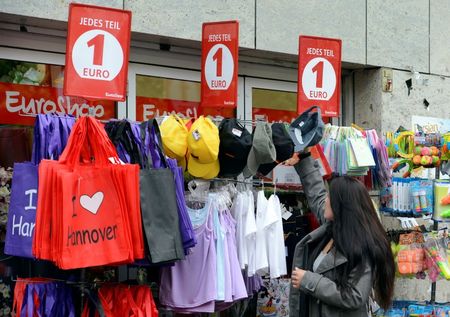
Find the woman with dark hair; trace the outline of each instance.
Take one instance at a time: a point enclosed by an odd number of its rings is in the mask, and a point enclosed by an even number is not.
[[[373,292],[374,298],[382,308],[388,308],[392,301],[395,273],[395,265],[389,242],[367,190],[361,182],[351,177],[346,176],[338,177],[331,181],[328,195],[317,164],[307,151],[297,155],[284,163],[288,165],[294,165],[299,176],[310,208],[316,215],[321,225],[298,243],[295,249],[290,297],[290,316],[313,317],[341,316],[350,317],[369,316],[369,299]]]

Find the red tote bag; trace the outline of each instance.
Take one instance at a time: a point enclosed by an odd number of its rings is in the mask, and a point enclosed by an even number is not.
[[[133,248],[133,255],[135,259],[143,259],[145,255],[144,242],[142,226],[142,217],[140,207],[140,195],[134,194],[140,192],[139,171],[139,164],[123,164],[117,157],[116,149],[105,132],[104,128],[99,126],[94,126],[104,146],[99,149],[111,162],[115,162],[117,163],[111,166],[116,182],[122,185],[118,188],[122,190],[122,195],[124,202],[124,219],[129,220],[128,225],[129,223],[132,244]]]
[[[134,202],[139,194],[139,189],[135,191],[133,186],[127,187],[128,184],[134,185],[139,171],[131,164],[117,165],[118,157],[101,124],[93,118],[85,117],[79,119],[74,126],[66,148],[57,164],[44,163],[40,171],[42,178],[43,190],[51,192],[53,196],[43,194],[38,202],[38,210],[36,234],[33,249],[37,257],[51,259],[62,269],[70,269],[111,264],[132,262],[143,247],[143,240],[139,243],[139,230],[132,234],[131,226],[139,225],[139,219],[135,219],[136,210],[130,217],[129,211],[135,209],[128,201]],[[138,242],[134,253],[134,240]]]
[[[85,117],[78,120],[87,127],[88,132],[72,153],[68,153],[66,160],[67,164],[74,169],[72,173],[60,172],[58,176],[61,182],[62,209],[62,226],[61,253],[56,255],[57,262],[61,268],[66,269],[105,265],[115,263],[124,263],[133,261],[132,241],[130,239],[129,219],[124,219],[126,212],[122,194],[124,190],[114,178],[112,164],[107,156],[107,145],[102,137],[102,132],[106,135],[105,131],[98,128],[99,122],[89,117]],[[86,149],[88,144],[94,157],[93,163],[81,164],[79,160],[83,149]],[[134,170],[134,166],[129,166],[131,177]]]

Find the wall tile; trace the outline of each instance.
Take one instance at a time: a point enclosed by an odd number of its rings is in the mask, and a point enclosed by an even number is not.
[[[298,38],[300,34],[337,38],[342,39],[343,45],[342,61],[365,64],[365,1],[339,0],[315,0],[295,1],[287,0],[271,1],[257,0],[256,13],[256,48],[261,50],[274,51],[292,54],[298,54]]]
[[[395,1],[373,0],[367,0],[367,63],[370,65],[389,67],[401,69],[410,69],[411,65],[416,70],[422,72],[429,72],[429,66],[428,53],[429,43],[428,39],[429,33],[429,1],[423,0],[399,0]]]

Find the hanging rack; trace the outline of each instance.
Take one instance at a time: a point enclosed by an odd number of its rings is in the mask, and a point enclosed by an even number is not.
[[[11,281],[15,282],[22,281],[29,283],[38,283],[57,282],[63,282],[69,284],[75,284],[90,283],[88,282],[74,282],[66,280],[53,278],[41,277],[35,277],[43,280],[34,280],[30,278],[21,278],[19,279],[17,275],[16,278],[11,278]]]
[[[61,115],[54,112],[50,112],[52,113],[42,113],[38,114],[30,113],[18,113],[19,116],[28,117],[36,117],[39,115],[50,115],[56,117],[62,118],[65,119],[73,117],[73,118],[77,119],[78,118],[72,115],[68,114]]]
[[[59,114],[56,112],[51,112],[49,113],[41,113],[37,114],[33,113],[18,113],[19,116],[26,117],[36,117],[39,115],[49,115],[63,119],[72,118],[76,119],[81,118],[70,114]],[[88,116],[96,118],[93,112],[94,111],[94,107],[89,107],[88,110]],[[97,120],[103,123],[107,123],[114,120],[119,120],[121,119],[112,118],[107,120],[97,119]]]

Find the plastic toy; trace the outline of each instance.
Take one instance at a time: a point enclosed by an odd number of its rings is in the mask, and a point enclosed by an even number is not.
[[[394,147],[396,151],[398,156],[408,159],[412,159],[414,154],[413,155],[414,147],[414,132],[410,131],[405,131],[398,134],[394,141]]]
[[[421,155],[424,156],[430,156],[431,154],[431,149],[427,147],[423,147],[421,151]]]
[[[450,194],[449,194],[445,196],[441,199],[441,205],[450,205]]]
[[[442,275],[445,279],[450,280],[450,268],[445,258],[441,256],[441,254],[439,248],[435,246],[431,247],[427,247],[427,250],[426,248],[428,254],[433,260],[436,263],[440,270]]]

